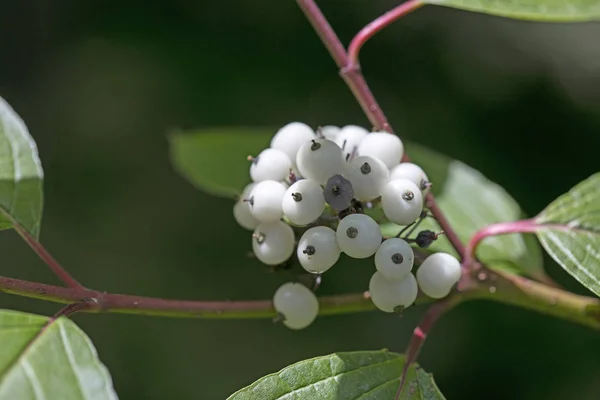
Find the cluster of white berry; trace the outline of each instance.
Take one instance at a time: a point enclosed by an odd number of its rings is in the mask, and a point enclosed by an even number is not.
[[[373,256],[376,270],[370,281],[369,288],[372,301],[380,309],[386,312],[394,312],[408,307],[415,302],[419,287],[423,293],[433,298],[445,298],[460,278],[461,271],[459,261],[449,254],[437,253],[426,258],[417,271],[416,276],[412,273],[414,254],[410,244],[400,237],[383,240],[380,227],[374,219],[363,213],[363,206],[380,206],[388,221],[405,226],[412,224],[423,215],[424,198],[430,186],[426,175],[420,167],[411,163],[401,163],[405,147],[398,136],[384,132],[370,132],[361,127],[352,125],[343,127],[325,126],[315,131],[307,125],[299,122],[293,122],[281,128],[273,137],[269,147],[251,158],[250,175],[253,182],[245,187],[241,196],[234,206],[234,217],[241,226],[253,231],[252,244],[254,255],[266,265],[279,265],[290,259],[296,250],[298,261],[305,270],[313,274],[322,274],[336,264],[342,252],[351,257],[361,259]],[[276,291],[273,302],[285,325],[293,329],[303,329],[317,317],[319,304],[312,290],[299,283],[286,283]],[[296,245],[294,228],[305,230]]]

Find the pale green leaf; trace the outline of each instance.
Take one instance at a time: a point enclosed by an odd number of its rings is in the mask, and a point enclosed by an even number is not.
[[[362,400],[393,399],[399,384],[399,380],[405,361],[405,356],[383,350],[381,351],[365,351],[338,353],[302,361],[287,367],[276,373],[264,377],[230,396],[228,400],[273,400],[277,399],[314,400]],[[440,400],[444,398],[430,375],[423,371],[418,365],[414,364],[408,370],[407,380],[401,399],[406,400]]]
[[[597,0],[424,0],[425,3],[444,6],[517,19],[532,20],[554,22],[571,22],[596,20],[600,19],[600,2]]]
[[[554,260],[576,279],[595,294],[600,296],[600,173],[596,173],[573,188],[567,193],[558,198],[536,217],[535,221],[544,226],[537,233],[542,245]]]
[[[240,194],[245,185],[250,183],[249,170],[250,164],[247,159],[248,155],[256,156],[259,152],[268,147],[275,130],[247,128],[235,128],[233,129],[215,129],[198,132],[176,133],[170,135],[170,142],[171,160],[177,171],[189,180],[194,185],[205,192],[216,196],[231,197]]]
[[[15,221],[36,238],[39,236],[43,205],[43,172],[36,145],[23,121],[5,100],[0,97],[0,229],[7,229],[13,226],[12,221]]]
[[[99,360],[95,349],[86,334],[67,318],[62,317],[47,326],[49,319],[45,317],[8,310],[0,310],[0,399],[37,400],[47,399],[82,400],[108,400],[117,399],[108,370]]]

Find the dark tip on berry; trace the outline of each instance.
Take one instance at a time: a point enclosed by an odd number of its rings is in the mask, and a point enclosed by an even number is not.
[[[278,312],[276,317],[273,318],[273,323],[280,323],[286,320],[285,315],[280,312]]]
[[[371,168],[369,164],[370,163],[365,162],[360,168],[361,173],[365,175],[369,174],[371,172]]]
[[[398,253],[396,253],[391,256],[391,259],[394,264],[400,264],[403,262],[403,258],[402,254]]]
[[[394,308],[394,313],[398,314],[402,314],[405,308],[404,306],[400,305]]]
[[[321,146],[321,144],[317,142],[313,139],[312,141],[311,139],[312,144],[310,148],[311,151],[315,151],[319,149]]]
[[[402,199],[406,201],[411,201],[413,200],[415,195],[414,194],[412,191],[408,190],[406,190],[402,195]]]
[[[251,163],[256,164],[258,163],[258,159],[260,159],[258,157],[254,157],[250,155],[248,155],[247,158],[247,160],[253,162]]]
[[[311,245],[307,245],[305,249],[304,248],[303,253],[309,256],[311,256],[315,254],[316,253],[316,249]]]
[[[258,244],[263,244],[266,238],[265,234],[261,232],[259,234],[255,233],[251,236],[257,241]]]
[[[347,237],[352,238],[352,239],[357,237],[359,232],[358,233],[358,229],[354,227],[349,227],[346,231],[346,233]]]
[[[244,202],[248,202],[250,205],[251,206],[255,205],[254,204],[254,199],[255,198],[251,197],[243,200]]]
[[[427,181],[424,179],[422,179],[420,183],[420,188],[422,191],[427,189],[431,187],[432,185],[432,183]]]
[[[302,201],[303,197],[301,193],[297,192],[293,193],[290,195],[292,196],[294,201],[297,202],[298,202]]]

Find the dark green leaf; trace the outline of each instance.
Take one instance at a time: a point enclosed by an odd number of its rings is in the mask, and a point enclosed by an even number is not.
[[[358,400],[393,399],[399,384],[399,379],[405,360],[404,356],[384,350],[380,351],[366,351],[338,353],[302,361],[287,367],[276,373],[264,377],[229,397],[229,400],[273,400],[277,399],[320,400]],[[432,377],[415,364],[409,368],[406,385],[400,399],[427,400],[440,400],[444,398],[435,384]]]
[[[230,197],[240,194],[245,185],[250,183],[248,155],[256,155],[261,151],[268,147],[275,130],[247,128],[236,128],[232,129],[218,129],[196,132],[170,134],[171,157],[173,164],[179,173],[200,189],[215,196]]]
[[[544,226],[537,234],[543,246],[553,259],[582,284],[600,297],[600,173],[596,173],[554,201],[536,217],[535,221]]]
[[[600,3],[596,0],[486,0],[424,0],[425,3],[446,6],[471,11],[518,19],[543,21],[554,22],[571,22],[596,20],[600,19]]]
[[[0,229],[7,229],[13,227],[12,220],[20,225],[32,235],[37,238],[39,234],[43,207],[43,172],[36,145],[27,128],[22,120],[4,99],[0,98]]]
[[[47,326],[49,319],[45,317],[8,310],[0,310],[0,399],[36,400],[43,399],[98,400],[108,400],[117,399],[108,370],[98,359],[96,351],[88,337],[69,319],[62,317]]]

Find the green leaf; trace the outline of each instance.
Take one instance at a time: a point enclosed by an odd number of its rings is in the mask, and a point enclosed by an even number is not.
[[[0,310],[0,399],[36,400],[43,399],[98,400],[108,400],[117,399],[110,376],[105,366],[99,361],[96,351],[88,337],[69,319],[62,317],[48,325],[49,318],[8,310]]]
[[[248,155],[256,155],[261,151],[269,146],[274,130],[249,128],[247,129],[236,128],[232,129],[217,129],[195,132],[170,134],[171,158],[176,170],[198,188],[212,195],[224,197],[233,197],[240,194],[245,185],[250,183]]]
[[[0,97],[0,229],[10,229],[13,225],[13,221],[19,224],[32,235],[37,238],[39,234],[43,207],[43,172],[36,145],[27,128],[22,120],[5,100]]]
[[[365,351],[337,353],[305,360],[287,367],[274,374],[268,375],[230,396],[227,400],[272,400],[276,399],[321,400],[358,400],[393,399],[399,384],[399,380],[405,361],[405,356],[383,350],[381,351]],[[401,396],[402,400],[439,400],[444,398],[435,384],[431,375],[426,373],[417,365],[412,365],[408,371],[406,385]]]
[[[600,173],[596,173],[576,186],[553,202],[535,218],[536,223],[543,225],[541,230],[538,230],[537,235],[543,246],[553,259],[570,274],[587,288],[600,297]]]
[[[444,163],[446,170],[446,179],[443,183],[443,188],[437,199],[438,204],[451,225],[463,242],[467,242],[474,233],[485,226],[495,223],[518,220],[522,218],[522,211],[514,199],[500,186],[490,181],[474,169],[460,162],[437,155],[435,159],[439,164]],[[478,246],[477,257],[491,268],[511,272],[517,272],[537,278],[544,278],[543,263],[540,246],[533,236],[514,234],[488,237]],[[447,238],[442,235],[429,248],[434,251],[441,251],[457,255]],[[389,223],[382,225],[383,236],[394,236],[403,228],[394,224]],[[436,232],[442,230],[434,219],[428,218],[419,227],[417,231],[428,229]],[[433,161],[426,159],[420,159],[418,153],[410,157],[428,172],[427,167]],[[435,187],[440,185],[434,179],[430,178]],[[426,157],[432,157],[432,152]]]
[[[596,0],[424,0],[425,3],[444,6],[517,19],[532,20],[552,22],[571,22],[596,20],[600,19],[600,2]]]

